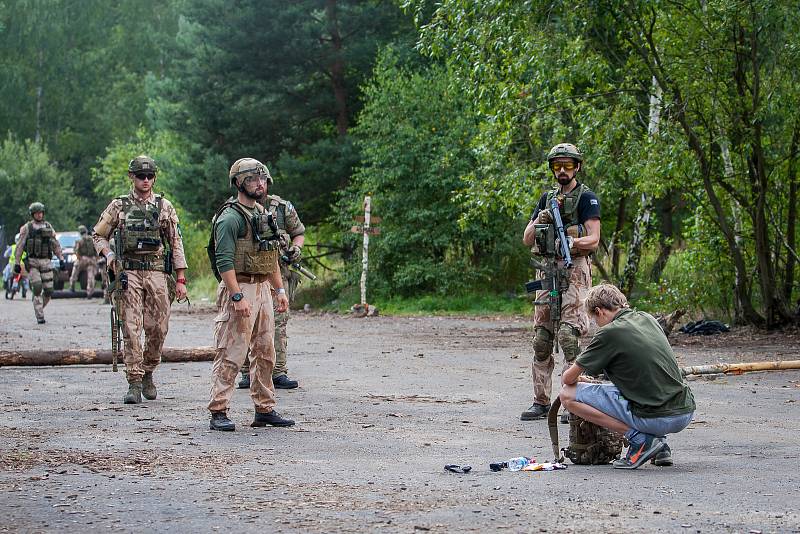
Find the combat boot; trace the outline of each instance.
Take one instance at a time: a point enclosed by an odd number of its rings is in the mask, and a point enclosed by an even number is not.
[[[272,426],[285,427],[293,426],[296,422],[294,420],[286,419],[282,417],[274,410],[266,413],[256,412],[255,413],[254,421],[251,423],[251,427],[263,427],[268,425]]]
[[[226,412],[211,412],[210,429],[220,431],[235,431],[235,425],[227,416]]]
[[[143,377],[142,382],[142,394],[145,399],[150,400],[155,400],[157,396],[157,390],[155,385],[153,381],[153,376],[152,372],[146,372]]]
[[[238,383],[237,388],[240,389],[249,389],[250,387],[250,377],[248,372],[241,371],[241,379]]]
[[[290,379],[287,375],[283,374],[273,378],[273,383],[275,388],[280,389],[293,389],[298,387],[299,385],[298,381]]]
[[[522,413],[520,419],[524,421],[543,419],[547,418],[550,408],[550,404],[545,405],[534,403],[532,406]]]
[[[142,402],[142,382],[130,382],[128,391],[123,399],[124,404],[138,404]]]

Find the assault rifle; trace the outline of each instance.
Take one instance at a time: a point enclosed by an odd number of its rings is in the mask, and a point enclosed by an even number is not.
[[[555,234],[552,231],[542,233],[551,243],[540,243],[540,249],[555,251],[555,235],[556,233],[560,242],[560,251],[563,258],[563,267],[559,262],[555,254],[548,254],[542,261],[532,258],[531,263],[533,267],[544,274],[544,278],[527,282],[525,285],[527,293],[532,293],[543,290],[547,291],[547,298],[533,301],[533,305],[548,305],[550,313],[550,319],[552,326],[556,352],[558,348],[558,332],[561,319],[562,297],[569,287],[569,270],[573,265],[557,198],[553,198],[550,202],[550,208],[553,218],[553,224],[555,228]]]
[[[112,296],[112,307],[110,313],[111,330],[112,372],[118,372],[118,361],[122,351],[122,339],[121,300],[123,292],[128,289],[128,284],[127,275],[124,270],[124,263],[121,258],[124,246],[123,243],[123,229],[119,226],[115,233],[114,242],[114,262],[115,269],[111,269],[111,264],[107,265],[108,270],[109,282],[113,289],[110,289]]]
[[[293,270],[307,277],[312,280],[316,280],[317,278],[313,273],[306,268],[299,262],[291,262],[286,254],[281,254],[280,258],[283,263],[288,266]]]

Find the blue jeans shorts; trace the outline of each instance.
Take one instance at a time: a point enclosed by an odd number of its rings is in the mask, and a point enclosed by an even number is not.
[[[624,423],[633,429],[648,434],[663,437],[667,434],[679,432],[687,427],[693,418],[694,412],[670,416],[647,418],[635,416],[629,408],[629,402],[613,384],[593,384],[580,382],[576,384],[577,390],[576,397],[577,401],[591,406],[608,415]]]

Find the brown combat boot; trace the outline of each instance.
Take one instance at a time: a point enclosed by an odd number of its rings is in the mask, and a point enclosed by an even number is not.
[[[138,404],[142,402],[142,382],[130,382],[128,391],[123,399],[124,404]]]
[[[142,394],[146,400],[152,400],[156,399],[157,395],[157,390],[155,385],[153,381],[153,376],[152,372],[146,372],[143,377],[142,384]]]

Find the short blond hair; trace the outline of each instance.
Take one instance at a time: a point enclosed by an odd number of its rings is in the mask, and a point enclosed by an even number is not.
[[[629,307],[627,299],[623,293],[615,286],[609,283],[602,283],[589,289],[585,301],[585,308],[590,315],[595,308],[600,308],[610,310]]]

